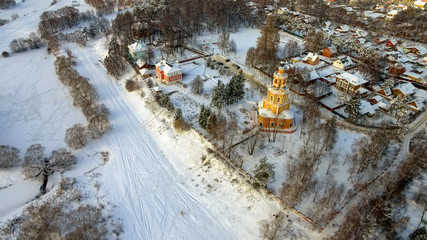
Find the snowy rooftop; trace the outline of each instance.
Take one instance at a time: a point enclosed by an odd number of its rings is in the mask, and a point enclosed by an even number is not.
[[[283,110],[278,116],[279,119],[294,119],[294,114],[292,110]]]
[[[171,64],[163,60],[155,65],[157,66],[155,67],[159,67],[161,71],[162,71],[166,74],[181,73],[182,73],[182,69],[174,66]]]
[[[337,75],[336,77],[339,78],[343,79],[355,86],[358,86],[368,82],[369,81],[360,78],[354,75],[347,72],[343,72],[343,73]]]
[[[337,61],[339,60],[343,64],[344,68],[354,65],[354,64],[350,57],[348,56],[341,56],[343,57],[339,57]]]
[[[263,117],[268,118],[276,118],[276,116],[270,109],[264,108],[262,108],[258,110],[259,114]]]
[[[376,105],[371,105],[368,101],[364,100],[361,100],[360,103],[360,114],[365,115],[363,114],[368,114],[372,115],[375,114],[375,113],[378,108],[378,106]]]
[[[134,52],[138,52],[142,51],[146,49],[146,45],[143,43],[139,41],[134,43],[130,45],[129,44],[129,49]]]
[[[399,89],[404,95],[408,95],[413,94],[416,88],[410,83],[406,82],[404,83],[402,83],[398,85],[394,88],[392,89]]]
[[[312,61],[316,61],[319,57],[317,54],[313,54],[311,51],[307,56],[303,58],[303,61],[308,61],[310,58]]]

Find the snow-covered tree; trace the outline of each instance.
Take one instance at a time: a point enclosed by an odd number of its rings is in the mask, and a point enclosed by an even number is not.
[[[234,75],[230,81],[227,85],[225,89],[225,92],[224,99],[227,105],[229,105],[239,101],[243,99],[245,93],[244,90],[245,79],[241,70],[238,75]]]
[[[83,147],[87,144],[88,140],[88,136],[86,130],[86,128],[81,124],[76,124],[72,127],[67,129],[65,135],[65,141],[69,147],[75,149],[79,149]]]
[[[348,101],[344,110],[345,112],[349,114],[348,120],[353,121],[357,120],[360,115],[360,104],[361,106],[360,98],[359,96],[355,96],[349,101]]]
[[[261,159],[260,158],[259,164],[255,165],[255,169],[253,171],[254,176],[257,181],[256,186],[266,186],[270,178],[274,178],[274,166],[271,164],[267,162],[267,158],[265,157]]]
[[[234,53],[235,55],[237,48],[236,42],[232,39],[229,41],[228,47],[228,51],[231,53]]]
[[[19,156],[19,149],[16,148],[11,146],[5,145],[0,145],[0,169],[3,168],[8,168],[15,167],[21,160],[21,158]]]
[[[408,122],[408,118],[407,118],[409,110],[408,105],[409,98],[406,96],[397,96],[392,103],[391,108],[391,112],[396,116],[397,120],[397,125],[402,128],[405,127]]]
[[[204,105],[202,105],[200,111],[198,121],[200,126],[203,128],[207,129],[208,125],[208,120],[211,114],[212,114],[210,109]]]
[[[194,94],[198,95],[202,94],[204,90],[203,81],[201,79],[200,75],[197,75],[191,84],[191,92]]]
[[[228,50],[229,42],[230,38],[230,34],[225,31],[224,30],[220,36],[219,35],[218,42],[218,46],[222,53],[226,53]]]
[[[218,108],[216,109],[220,109],[225,106],[226,102],[225,101],[225,85],[219,80],[216,87],[214,88],[212,97],[211,104],[212,106]]]

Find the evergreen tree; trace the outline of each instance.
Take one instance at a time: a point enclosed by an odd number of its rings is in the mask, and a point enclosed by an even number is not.
[[[243,99],[245,93],[244,92],[244,87],[245,79],[243,76],[242,71],[240,71],[239,75],[234,75],[226,87],[224,96],[224,100],[227,105],[229,105],[239,101]]]
[[[202,104],[201,108],[198,121],[200,126],[205,129],[208,127],[208,119],[211,114],[211,113],[210,109],[203,105]]]
[[[220,110],[225,104],[225,85],[220,81],[218,81],[218,83],[214,90],[214,92],[212,96],[211,105],[215,107]]]
[[[177,120],[182,119],[183,116],[181,108],[177,108],[175,112],[175,114],[174,119]]]
[[[267,158],[265,157],[261,159],[260,158],[260,163],[256,165],[255,164],[255,169],[253,172],[256,179],[259,186],[266,186],[268,182],[268,181],[272,176],[274,179],[274,166],[271,164],[267,162]]]

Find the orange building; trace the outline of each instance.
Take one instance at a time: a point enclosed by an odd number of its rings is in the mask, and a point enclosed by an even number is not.
[[[278,72],[274,72],[274,77],[272,85],[268,89],[267,96],[260,101],[258,105],[258,123],[261,131],[268,131],[288,133],[292,133],[296,131],[296,124],[294,120],[294,113],[290,110],[289,91],[287,84],[288,75],[287,73],[291,66],[282,64],[279,68]]]

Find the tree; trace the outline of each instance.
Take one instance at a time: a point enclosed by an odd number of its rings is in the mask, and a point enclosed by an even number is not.
[[[284,239],[284,232],[285,234],[284,227],[284,215],[282,212],[278,212],[278,213],[273,215],[273,217],[269,220],[263,220],[259,222],[259,230],[261,239],[270,240],[275,240]]]
[[[65,135],[65,141],[70,148],[77,149],[83,148],[87,143],[88,141],[88,135],[85,128],[82,124],[76,124],[72,127],[67,129]]]
[[[390,88],[390,89],[394,87],[395,85],[395,79],[390,77],[391,78],[387,78],[382,86],[382,88],[387,89],[385,88]]]
[[[212,96],[211,104],[214,108],[215,107],[220,110],[226,104],[225,99],[225,95],[226,93],[224,84],[219,80],[218,81],[217,86],[213,89],[214,92]]]
[[[279,29],[275,27],[276,21],[276,17],[273,15],[269,15],[267,18],[267,22],[265,26],[261,29],[261,35],[257,41],[257,45],[254,56],[254,63],[259,67],[267,67],[274,66],[277,60],[277,56],[278,47],[280,40]],[[248,54],[249,57],[249,51]]]
[[[261,159],[260,158],[259,164],[255,165],[255,168],[253,172],[254,176],[256,180],[255,187],[266,186],[270,178],[274,178],[274,166],[271,164],[267,162],[267,158],[265,157]]]
[[[6,9],[16,5],[16,4],[15,0],[1,0],[0,3],[0,8],[2,9]]]
[[[409,239],[412,240],[423,240],[427,239],[427,232],[425,227],[421,227],[423,228],[419,228],[415,230],[414,231],[414,232],[409,235]]]
[[[408,122],[408,118],[407,117],[409,110],[408,106],[409,98],[406,96],[399,96],[394,99],[394,102],[392,102],[391,109],[392,114],[393,112],[397,119],[397,126],[401,128],[404,128]]]
[[[310,32],[304,39],[304,49],[316,53],[323,49],[325,45],[325,41],[323,32],[321,31],[315,33],[314,32]]]
[[[65,171],[70,169],[72,165],[76,164],[76,158],[69,152],[63,148],[53,151],[50,157],[47,157],[44,152],[46,148],[40,144],[32,144],[27,150],[25,154],[23,168],[23,172],[26,177],[42,180],[42,185],[40,188],[40,193],[42,194],[46,193],[46,189],[48,178],[52,173],[56,171],[61,173]]]
[[[196,95],[199,95],[203,93],[204,89],[203,85],[203,81],[201,79],[200,75],[197,75],[191,84],[191,92]]]
[[[220,36],[219,35],[218,42],[218,46],[220,50],[224,53],[228,51],[229,42],[230,38],[230,34],[225,31],[224,30]]]
[[[230,105],[243,99],[245,93],[244,91],[245,79],[243,76],[243,74],[241,70],[238,75],[234,75],[230,81],[225,88],[224,100],[227,105]]]
[[[204,106],[206,105],[202,105],[200,111],[198,120],[199,124],[202,128],[207,129],[208,125],[208,118],[209,118],[211,114],[211,110],[207,107]]]
[[[348,102],[347,103],[345,108],[344,111],[349,114],[349,115],[348,119],[351,121],[356,121],[360,116],[360,104],[361,106],[360,100],[360,96],[358,95],[354,97]]]
[[[291,58],[296,56],[299,55],[301,50],[299,46],[298,47],[298,42],[295,40],[289,40],[285,45],[285,46],[283,50],[282,54],[284,58]]]
[[[254,150],[257,142],[259,138],[259,130],[257,129],[254,135],[248,139],[246,143],[248,152],[249,155],[253,155]]]
[[[133,91],[138,90],[139,86],[138,85],[135,81],[128,79],[126,82],[125,87],[128,92],[132,92]]]
[[[229,42],[228,46],[228,50],[231,54],[232,53],[236,54],[237,47],[236,43],[232,38]]]
[[[14,167],[21,162],[21,158],[19,156],[19,149],[16,148],[11,146],[5,145],[0,145],[0,169],[3,168],[9,168]]]
[[[327,151],[328,150],[332,148],[336,140],[337,134],[336,119],[337,118],[333,117],[329,119],[328,119],[323,128],[325,133],[323,142],[321,150],[322,152],[325,147]]]

